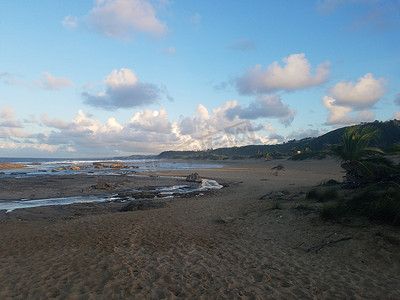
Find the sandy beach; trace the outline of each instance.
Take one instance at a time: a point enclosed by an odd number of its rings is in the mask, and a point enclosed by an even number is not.
[[[1,178],[0,200],[62,197],[106,192],[95,185],[106,181],[114,192],[139,187],[181,184],[184,180],[180,178],[196,171],[202,177],[218,181],[224,188],[198,196],[177,198],[165,200],[166,206],[162,208],[120,212],[120,204],[81,204],[23,209],[0,213],[0,299],[400,299],[400,233],[398,228],[361,221],[348,225],[325,222],[319,218],[317,210],[296,210],[307,189],[330,179],[341,181],[343,174],[338,162],[332,159],[297,161],[279,160],[271,161],[229,161],[222,169],[177,170],[150,173],[151,177],[101,176],[82,175],[16,179],[12,178]],[[270,169],[281,163],[286,170],[276,172]]]

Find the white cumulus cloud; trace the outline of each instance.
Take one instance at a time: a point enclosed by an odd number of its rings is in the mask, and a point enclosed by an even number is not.
[[[237,101],[228,101],[221,106],[210,111],[202,104],[198,105],[195,115],[183,118],[176,124],[176,128],[179,135],[181,144],[173,149],[178,150],[200,150],[225,147],[242,146],[252,144],[270,144],[278,142],[275,138],[265,137],[259,135],[255,133],[255,129],[249,120],[240,119],[237,115],[232,118],[227,118],[227,111],[239,105]]]
[[[279,118],[283,124],[288,125],[292,122],[295,114],[295,110],[290,110],[288,105],[282,103],[279,95],[266,95],[262,96],[259,96],[256,100],[252,102],[246,107],[240,106],[242,105],[237,105],[227,110],[226,114],[229,119],[233,119],[234,117],[238,117],[242,119],[250,119],[252,120],[260,118]]]
[[[168,30],[166,24],[160,21],[156,16],[155,10],[149,2],[144,0],[105,0],[103,1],[97,1],[96,6],[89,12],[88,17],[91,24],[99,31],[111,37],[119,39],[131,39],[136,32],[142,32],[157,36],[163,36]]]
[[[204,105],[200,104],[197,105],[197,108],[194,116],[186,117],[180,121],[179,126],[181,134],[185,135],[189,135],[195,138],[209,134],[223,129],[238,123],[238,117],[230,118],[226,118],[226,112],[230,109],[238,105],[238,101],[228,101],[222,105],[222,106],[212,110],[211,113],[208,110]]]
[[[0,108],[0,126],[4,127],[21,128],[22,126],[21,122],[16,120],[15,117],[15,112],[13,108],[10,105],[6,104],[5,104],[1,110]]]
[[[77,28],[78,26],[78,18],[74,16],[70,15],[68,15],[63,19],[62,24],[64,27],[71,28]]]
[[[310,63],[306,58],[304,53],[293,54],[288,57],[283,58],[284,66],[280,66],[277,60],[265,69],[263,69],[261,65],[256,65],[248,69],[247,72],[236,80],[236,87],[241,94],[263,93],[278,90],[283,90],[290,91],[307,88],[313,86],[319,85],[327,81],[330,71],[330,62],[323,62],[314,69],[312,68]]]
[[[129,127],[144,131],[151,132],[167,134],[171,132],[172,128],[172,124],[170,122],[167,118],[167,113],[165,109],[160,109],[162,110],[156,111],[150,110],[140,111],[134,114],[129,123]]]
[[[393,119],[400,120],[400,111],[396,110],[393,115],[391,119]]]
[[[368,107],[370,107],[374,104],[387,92],[383,85],[387,82],[384,78],[375,79],[371,73],[367,73],[362,77],[358,79],[357,83],[351,82],[341,81],[331,88],[330,87],[329,91],[334,99],[335,98],[337,105],[347,105],[356,108],[362,109]]]
[[[125,155],[137,153],[156,154],[168,150],[194,150],[225,147],[240,146],[251,144],[272,144],[283,138],[276,134],[276,130],[271,125],[264,129],[262,125],[253,126],[249,120],[241,119],[237,116],[232,119],[226,118],[226,111],[238,105],[237,101],[225,102],[221,107],[209,110],[203,105],[199,104],[195,115],[181,118],[178,122],[171,122],[168,118],[166,109],[152,110],[147,109],[135,112],[127,123],[120,123],[115,117],[111,116],[104,122],[98,120],[91,115],[78,110],[76,116],[70,120],[63,120],[49,116],[44,112],[37,124],[44,130],[39,133],[27,135],[22,129],[13,127],[0,127],[0,148],[7,152],[27,156],[29,153],[40,156],[52,155],[64,157],[73,154],[80,156],[100,156]],[[16,120],[9,113],[10,109],[2,110],[7,112],[0,115],[12,120]],[[262,136],[260,132],[270,132],[269,136]]]
[[[121,68],[120,71],[114,70],[105,78],[104,83],[106,87],[105,91],[103,91],[92,93],[86,91],[82,93],[85,103],[89,105],[106,109],[112,109],[136,107],[142,105],[156,103],[160,99],[160,95],[165,93],[164,91],[154,84],[140,82],[133,70]]]
[[[58,89],[74,86],[74,84],[70,79],[63,77],[56,77],[51,74],[47,72],[43,72],[42,74],[44,78],[41,80],[36,82],[37,85],[49,90],[60,90]]]
[[[29,155],[29,152],[32,156],[32,150],[37,150],[41,152],[54,152],[58,150],[59,148],[58,146],[54,145],[42,144],[24,143],[10,142],[6,142],[8,143],[0,144],[0,149],[13,150],[28,150],[28,152],[24,152]]]
[[[362,122],[373,121],[375,117],[374,111],[366,110],[367,109],[356,112],[355,113],[353,108],[348,106],[344,106],[336,104],[336,100],[333,98],[328,96],[324,96],[322,101],[324,105],[329,112],[328,118],[326,124],[331,125],[347,125],[354,124]]]
[[[129,69],[121,68],[119,72],[115,69],[114,69],[110,75],[108,75],[104,81],[105,84],[112,88],[116,88],[116,89],[124,86],[128,86],[135,85],[138,81],[138,79],[136,75],[133,71]]]
[[[42,143],[46,142],[51,145],[61,145],[65,149],[75,149],[76,153],[94,153],[106,155],[115,155],[121,152],[126,153],[157,153],[172,148],[174,143],[180,139],[172,130],[172,125],[166,117],[167,114],[164,108],[158,111],[147,110],[136,112],[128,123],[122,124],[115,118],[111,117],[104,123],[89,116],[81,110],[78,111],[76,117],[69,121],[47,118],[42,118],[43,124],[53,129],[49,135],[43,137]]]
[[[387,91],[384,87],[386,80],[382,78],[375,79],[371,73],[367,73],[355,82],[351,82],[341,81],[328,90],[329,95],[324,96],[322,100],[323,104],[329,112],[328,118],[326,123],[332,125],[342,124],[343,125],[352,124],[362,122],[373,121],[375,117],[374,111],[372,109],[373,107]]]

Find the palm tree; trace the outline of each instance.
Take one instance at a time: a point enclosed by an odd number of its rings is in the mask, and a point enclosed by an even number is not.
[[[346,171],[345,180],[348,186],[355,187],[372,180],[376,179],[383,170],[391,166],[392,164],[389,160],[383,157],[384,152],[378,148],[368,146],[371,140],[376,140],[379,135],[379,131],[371,126],[367,126],[362,128],[358,126],[353,126],[346,129],[342,137],[343,144],[335,147],[333,151],[341,160],[341,167]]]

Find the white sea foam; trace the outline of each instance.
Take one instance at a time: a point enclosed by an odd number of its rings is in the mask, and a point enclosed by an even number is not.
[[[86,195],[82,196],[67,197],[57,198],[53,198],[30,200],[21,199],[21,200],[8,201],[0,200],[0,210],[4,210],[8,213],[16,209],[47,206],[68,205],[78,203],[96,203],[116,201],[121,200],[121,198],[115,195]],[[172,198],[174,194],[183,194],[193,192],[221,189],[223,187],[214,180],[203,179],[201,184],[199,186],[187,185],[176,185],[168,187],[162,187],[156,188],[152,191],[159,192],[164,198]],[[134,190],[139,192],[141,190]]]
[[[217,181],[208,179],[203,179],[202,182],[201,187],[198,189],[202,191],[207,190],[212,190],[221,189],[223,186],[218,183]]]
[[[38,207],[46,206],[67,205],[77,203],[94,203],[107,202],[112,201],[113,197],[97,196],[80,196],[72,197],[54,198],[31,200],[18,200],[14,201],[0,202],[0,210],[6,210],[6,214],[16,209]]]

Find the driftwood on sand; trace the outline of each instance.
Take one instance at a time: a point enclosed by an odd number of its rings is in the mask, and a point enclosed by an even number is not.
[[[278,171],[285,171],[285,167],[281,164],[280,164],[276,166],[271,168],[271,171],[275,171],[274,174],[276,176],[278,175]]]

